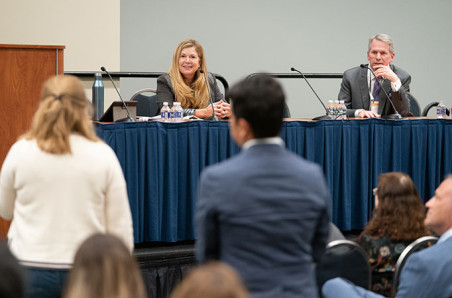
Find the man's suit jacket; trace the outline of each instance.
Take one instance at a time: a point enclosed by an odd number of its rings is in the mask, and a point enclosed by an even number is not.
[[[196,254],[198,261],[202,263],[214,259],[223,261],[234,267],[242,277],[253,297],[318,297],[313,264],[323,255],[329,231],[329,219],[328,210],[329,194],[322,171],[318,165],[302,159],[279,145],[273,144],[261,144],[250,147],[226,161],[208,168],[201,175],[195,220],[196,240]]]
[[[425,249],[410,256],[402,270],[400,277],[401,277],[397,293],[395,298],[447,298],[452,297],[452,236],[447,239],[429,248]],[[341,279],[333,279],[325,284],[323,288],[323,295],[327,298],[352,298],[356,297],[375,298],[382,298],[382,296],[363,289]]]
[[[369,110],[370,106],[370,102],[369,85],[366,68],[356,67],[344,72],[338,99],[344,101],[347,108],[347,117],[355,117],[355,111],[358,109],[362,109]],[[383,82],[382,86],[390,96],[398,112],[403,116],[409,116],[410,106],[409,100],[406,94],[410,90],[409,85],[411,81],[411,76],[404,70],[391,64],[390,66],[393,71],[399,78],[402,84],[398,92],[393,92],[391,88],[390,81],[386,79]],[[383,90],[380,90],[380,99],[378,113],[383,116],[395,113]]]
[[[430,297],[441,298],[452,297],[452,237],[449,237],[448,239],[429,248],[421,251],[410,256],[402,270],[400,281],[396,297],[402,297],[406,298],[411,297],[425,298]]]

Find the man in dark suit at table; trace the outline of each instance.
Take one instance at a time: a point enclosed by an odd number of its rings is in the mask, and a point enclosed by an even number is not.
[[[383,116],[387,116],[395,113],[394,109],[385,94],[384,90],[387,92],[399,114],[402,116],[409,116],[410,106],[409,100],[406,94],[410,90],[409,85],[411,81],[411,76],[401,68],[391,64],[395,56],[393,42],[391,37],[385,34],[377,34],[369,39],[367,57],[369,64],[359,66],[348,70],[344,72],[338,99],[344,101],[347,108],[347,116],[359,118],[373,118]],[[371,101],[375,100],[375,103],[372,108]],[[375,75],[368,69],[369,66],[375,74]],[[376,76],[380,83],[376,82]]]
[[[400,281],[397,293],[395,298],[429,298],[452,297],[452,255],[451,257],[452,246],[452,176],[448,176],[440,185],[436,190],[434,195],[426,204],[428,211],[424,222],[426,226],[434,233],[441,236],[436,245],[413,254],[407,260],[401,272]],[[324,284],[323,291],[324,298],[382,298],[384,297],[356,286],[351,283],[340,278],[335,278]]]
[[[195,217],[196,251],[197,260],[202,263],[212,259],[224,261],[234,267],[240,274],[253,297],[318,297],[313,264],[323,255],[329,231],[329,218],[328,209],[329,195],[322,170],[318,165],[303,159],[285,149],[282,139],[278,136],[281,128],[284,110],[285,98],[282,88],[277,81],[266,75],[259,75],[240,82],[231,88],[228,96],[232,103],[232,114],[229,122],[231,135],[242,148],[241,153],[221,163],[207,168],[201,175],[199,191]]]

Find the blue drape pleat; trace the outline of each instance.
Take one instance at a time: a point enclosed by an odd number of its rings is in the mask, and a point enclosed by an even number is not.
[[[288,149],[301,156],[320,165],[324,172],[331,196],[330,209],[333,222],[342,230],[359,229],[363,228],[371,216],[373,208],[372,188],[377,186],[379,174],[390,171],[400,171],[409,174],[415,183],[423,200],[428,201],[441,181],[452,172],[452,158],[449,153],[452,143],[452,121],[445,119],[430,119],[398,120],[366,119],[362,120],[293,121],[284,122],[281,135]],[[98,134],[116,153],[124,172],[133,219],[135,242],[159,241],[172,242],[194,238],[193,219],[199,176],[206,166],[220,162],[238,153],[240,149],[230,136],[227,122],[201,121],[179,123],[142,122],[130,123],[100,124],[96,127]]]

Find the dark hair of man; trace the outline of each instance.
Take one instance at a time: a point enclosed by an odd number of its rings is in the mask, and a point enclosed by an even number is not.
[[[282,87],[275,79],[268,75],[257,75],[243,80],[231,87],[227,95],[231,102],[232,112],[237,120],[241,118],[245,119],[250,125],[253,132],[254,138],[259,138],[274,137],[278,135],[282,125],[282,121],[284,113],[285,97]]]

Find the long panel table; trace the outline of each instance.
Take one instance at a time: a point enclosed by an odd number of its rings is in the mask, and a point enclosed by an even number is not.
[[[331,196],[331,215],[333,221],[341,230],[362,229],[370,217],[373,206],[372,188],[376,186],[379,174],[390,171],[400,171],[409,174],[415,182],[424,201],[428,200],[442,179],[452,171],[452,157],[449,150],[452,144],[452,119],[412,119],[396,120],[366,119],[362,120],[285,121],[281,133],[288,149],[305,158],[322,165]],[[125,175],[133,218],[135,243],[153,241],[173,242],[194,238],[193,219],[199,175],[206,166],[219,162],[238,153],[240,149],[230,137],[227,122],[202,121],[192,121],[181,123],[144,122],[103,124],[97,125],[97,133],[117,154]]]

